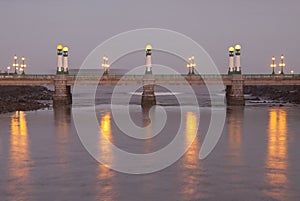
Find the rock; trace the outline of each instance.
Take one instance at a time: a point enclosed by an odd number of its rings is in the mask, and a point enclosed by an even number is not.
[[[286,102],[300,104],[300,86],[245,86],[244,89],[244,93],[247,94],[252,94],[252,96],[256,96],[262,98],[268,99],[276,101],[276,100],[280,100],[282,102]]]
[[[24,111],[35,110],[49,107],[51,105],[50,104],[38,102],[41,100],[51,100],[52,98],[53,92],[49,90],[45,87],[41,86],[0,86],[0,113],[10,112],[17,111]]]

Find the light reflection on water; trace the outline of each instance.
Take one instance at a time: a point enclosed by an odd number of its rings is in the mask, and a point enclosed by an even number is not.
[[[235,164],[236,165],[241,165],[243,164],[242,153],[242,126],[243,122],[244,108],[242,107],[237,107],[231,109],[227,111],[228,134],[228,142],[229,152],[231,155],[230,159],[231,163]]]
[[[287,147],[288,149],[287,140],[287,132],[288,134],[287,125],[287,115],[285,109],[271,109],[269,113],[268,141],[268,146],[266,162],[266,166],[267,170],[266,175],[266,182],[271,186],[270,190],[266,191],[266,194],[273,198],[273,199],[284,200],[286,192],[285,191],[288,182],[287,175]]]
[[[200,193],[198,191],[199,183],[199,179],[195,173],[194,175],[191,171],[192,171],[198,168],[199,168],[200,164],[198,156],[199,150],[199,142],[197,138],[195,140],[194,136],[197,135],[198,128],[197,127],[197,122],[199,121],[196,115],[192,112],[187,112],[186,115],[185,136],[185,144],[188,144],[193,143],[185,154],[182,159],[182,168],[189,171],[182,171],[180,175],[180,180],[183,182],[181,192],[180,190],[181,196],[181,200],[186,200]]]
[[[61,198],[70,198],[67,200],[82,200],[87,198],[102,200],[123,200],[127,201],[142,200],[190,200],[206,199],[211,200],[232,200],[243,197],[243,193],[246,192],[250,200],[297,200],[300,196],[298,187],[300,175],[298,157],[294,150],[298,151],[297,133],[299,126],[296,120],[299,116],[299,108],[294,109],[274,107],[253,109],[235,108],[227,111],[227,123],[222,138],[212,156],[215,161],[208,160],[200,161],[198,155],[202,142],[198,136],[186,153],[179,161],[170,167],[157,173],[147,175],[135,176],[118,173],[96,162],[88,157],[79,141],[73,139],[78,137],[75,132],[70,109],[57,109],[53,111],[26,112],[18,112],[1,116],[0,127],[8,135],[1,134],[1,145],[6,145],[7,149],[1,152],[1,166],[6,167],[0,174],[2,179],[0,185],[4,187],[5,194],[0,192],[0,200],[31,200],[36,197],[54,200],[57,190]],[[100,138],[104,137],[113,143],[122,141],[112,119],[110,110],[106,108],[97,113],[99,118],[99,152],[106,153],[106,160],[114,162],[114,154],[105,141]],[[201,134],[202,130],[197,131],[197,122],[206,122],[205,116],[200,119],[192,112],[183,113],[185,120],[185,139],[182,144],[190,143],[195,133]],[[54,118],[54,123],[40,129],[38,133],[31,130],[43,121],[43,115]],[[149,117],[149,110],[135,110],[143,117],[142,121],[144,126],[148,126],[147,131],[151,132],[151,123]],[[48,156],[42,157],[33,151],[35,147],[41,147],[52,143],[55,148],[42,153]],[[149,138],[140,148],[146,153],[153,149],[157,142]],[[34,164],[42,164],[49,167],[46,172],[38,173],[34,172],[44,169]],[[40,175],[51,182],[48,189],[48,181],[40,181]],[[39,183],[43,182],[48,191],[43,191]],[[251,122],[255,118],[261,118],[255,126]],[[258,128],[259,133],[254,133],[251,129],[254,126]],[[43,162],[39,163],[35,158],[43,158]],[[121,146],[133,144],[125,141]],[[52,140],[45,137],[53,134]],[[35,141],[36,137],[40,136],[39,140]],[[215,185],[214,181],[222,183]],[[261,156],[254,156],[257,152]],[[259,148],[259,152],[253,151]],[[54,135],[51,128],[56,132]],[[267,139],[264,143],[262,139]]]
[[[100,153],[104,153],[106,157],[105,160],[110,163],[113,163],[114,159],[114,156],[112,150],[110,150],[110,146],[108,145],[106,140],[101,140],[103,137],[110,141],[112,143],[113,143],[113,139],[111,127],[111,113],[109,112],[105,112],[105,113],[101,115],[100,125],[99,140],[99,149]],[[114,186],[115,172],[110,169],[107,167],[99,163],[98,167],[99,175],[98,173],[97,179],[102,183],[102,187],[98,189],[99,193],[103,195],[102,199],[107,201],[111,201],[115,200],[114,193],[115,191]]]
[[[146,107],[142,107],[143,125],[145,128],[146,132],[146,136],[150,137],[151,136],[153,131],[152,128],[150,116],[150,112],[150,108]],[[146,139],[145,142],[145,149],[146,153],[147,153],[151,152],[152,144],[152,142],[151,137],[150,139]],[[156,111],[151,111],[151,112],[155,112]],[[150,160],[149,163],[151,163]]]
[[[70,153],[68,152],[69,148],[69,143],[68,145],[69,140],[70,130],[69,130],[71,114],[71,108],[69,107],[59,107],[61,108],[56,108],[53,110],[54,114],[55,126],[56,132],[56,136],[58,147],[58,159],[60,164],[61,164],[60,169],[65,173],[67,172],[69,167],[68,166],[69,157]]]
[[[9,170],[8,179],[8,191],[11,192],[12,198],[14,200],[27,200],[28,196],[31,192],[30,185],[29,186],[30,180],[30,173],[29,175],[30,167],[30,162],[29,145],[27,125],[26,119],[26,115],[23,111],[18,111],[11,115],[11,129],[10,142],[9,159],[9,163],[8,172]]]

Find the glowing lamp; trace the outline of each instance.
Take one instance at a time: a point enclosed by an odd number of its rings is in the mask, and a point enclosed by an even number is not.
[[[149,43],[146,47],[146,52],[148,50],[152,50],[152,47]]]
[[[234,52],[234,47],[229,47],[228,50],[230,52]]]
[[[240,51],[241,50],[241,46],[240,45],[236,45],[235,48],[235,50]]]
[[[61,51],[62,49],[63,51],[63,47],[60,43],[58,46],[57,44],[57,50]]]

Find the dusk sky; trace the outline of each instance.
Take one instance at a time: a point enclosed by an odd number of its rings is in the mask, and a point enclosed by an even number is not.
[[[300,61],[299,44],[300,28],[299,24],[300,14],[300,0],[267,0],[263,1],[259,0],[244,1],[232,0],[181,0],[153,0],[149,1],[139,0],[115,1],[117,0],[104,1],[54,0],[50,1],[30,0],[0,0],[0,37],[0,70],[5,70],[7,66],[11,66],[13,54],[26,56],[28,66],[27,73],[47,73],[56,71],[56,44],[61,43],[68,45],[70,49],[70,69],[79,68],[86,56],[103,41],[117,34],[134,29],[147,28],[159,28],[170,29],[184,34],[196,41],[208,52],[222,73],[227,72],[227,48],[238,43],[242,45],[242,69],[244,73],[271,73],[269,66],[273,55],[277,57],[277,63],[281,54],[285,54],[287,67],[286,72],[294,71],[300,74]]]

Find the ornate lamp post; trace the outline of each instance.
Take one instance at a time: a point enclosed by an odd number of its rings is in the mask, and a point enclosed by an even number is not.
[[[9,65],[7,68],[7,73],[9,76],[10,67]]]
[[[188,75],[192,74],[191,73],[191,67],[189,62],[187,65],[188,71]]]
[[[63,51],[62,49],[63,53],[63,74],[68,74],[68,56],[69,48],[67,47],[63,47]]]
[[[194,56],[192,56],[192,64],[191,62],[192,68],[192,75],[196,74],[195,73],[194,70],[196,66],[195,59],[194,61]]]
[[[241,45],[236,45],[235,47],[236,53],[235,51],[236,58],[235,63],[236,61],[235,70],[237,74],[241,74],[241,55],[240,57],[241,53]]]
[[[291,70],[291,74],[294,78],[294,70]]]
[[[57,47],[57,74],[63,73],[63,46],[60,44],[58,44]]]
[[[228,74],[232,74],[234,71],[234,49],[235,51],[234,46],[233,48],[232,46],[228,48],[229,56],[229,65]]]
[[[279,65],[281,68],[280,75],[284,75],[283,69],[286,65],[284,62],[284,55],[281,55],[281,60],[279,64]]]
[[[14,74],[17,75],[17,71],[19,64],[17,62],[18,57],[15,55],[14,54],[13,60],[14,58],[13,67],[15,69]]]
[[[276,66],[275,61],[276,59],[274,55],[272,58],[272,64],[270,66],[272,69],[272,75],[275,75],[275,68]]]
[[[190,74],[194,75],[195,74],[194,69],[196,66],[194,59],[195,59],[194,56],[192,56],[187,60],[189,60],[189,64],[187,65],[189,69],[189,76]]]
[[[108,75],[108,71],[110,66],[108,62],[108,57],[107,56],[103,56],[103,61],[102,66],[104,69],[104,75]]]
[[[152,47],[149,43],[146,47],[145,52],[146,50],[146,72],[144,73],[148,74],[152,74],[152,57],[151,59],[152,51]]]
[[[22,71],[22,75],[25,75],[25,70],[26,66],[25,61],[26,58],[24,56],[21,58],[22,62],[20,66],[20,70]]]

